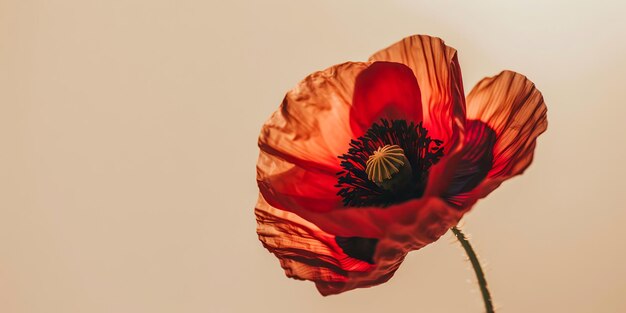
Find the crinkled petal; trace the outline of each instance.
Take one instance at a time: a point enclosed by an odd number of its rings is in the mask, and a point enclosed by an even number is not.
[[[542,96],[540,92],[530,80],[521,74],[510,71],[504,71],[498,75],[484,79],[476,85],[467,97],[467,118],[475,124],[476,131],[466,137],[467,142],[463,154],[463,158],[466,162],[466,169],[472,166],[480,167],[481,174],[484,178],[476,188],[468,188],[451,192],[450,200],[458,205],[465,207],[471,206],[475,201],[487,195],[496,188],[504,181],[523,172],[532,162],[537,137],[547,129],[547,109]],[[487,168],[486,163],[492,163]]]
[[[381,119],[402,119],[414,122],[421,121],[422,108],[420,90],[412,70],[403,64],[391,62],[375,62],[359,74],[355,82],[353,103],[350,113],[350,124],[356,137],[363,135],[373,124]]]
[[[324,212],[343,207],[341,197],[337,195],[339,189],[335,186],[338,182],[334,172],[324,171],[314,167],[308,167],[291,163],[275,155],[273,155],[261,150],[259,156],[257,167],[257,181],[260,191],[273,205],[286,210],[308,210],[318,212]]]
[[[287,276],[305,280],[331,282],[343,282],[347,280],[347,271],[366,271],[372,266],[368,263],[351,258],[344,254],[339,246],[335,243],[334,236],[323,231],[313,224],[292,213],[274,208],[267,203],[260,194],[255,211],[257,219],[257,233],[260,240],[267,249],[278,257]]]
[[[384,61],[402,63],[412,69],[420,88],[423,107],[423,114],[424,124],[434,138],[442,139],[446,145],[457,142],[455,138],[459,136],[459,130],[464,126],[465,108],[465,103],[461,72],[456,50],[448,46],[439,38],[422,35],[415,35],[404,39],[376,53],[370,57],[370,61]]]
[[[356,77],[370,63],[357,63],[352,62],[337,65],[325,70],[309,75],[293,89],[287,93],[279,110],[272,115],[262,128],[259,140],[260,154],[257,166],[257,179],[259,186],[265,197],[281,203],[281,207],[296,207],[316,211],[328,211],[342,206],[335,186],[337,182],[336,173],[342,170],[337,156],[346,152],[353,135],[349,123],[349,117]]]
[[[424,198],[385,208],[363,208],[320,213],[304,211],[308,218],[273,207],[261,194],[256,209],[259,237],[266,248],[278,257],[288,277],[314,281],[320,293],[324,295],[336,294],[357,288],[362,288],[380,284],[390,279],[398,268],[409,251],[419,249],[436,240],[460,220],[462,213],[438,198]],[[335,235],[361,235],[379,240],[373,259],[373,264],[355,259],[345,254],[335,241]],[[372,231],[373,227],[379,231]]]
[[[456,50],[448,46],[439,38],[422,35],[415,35],[404,39],[376,53],[370,57],[370,61],[385,61],[403,63],[413,70],[420,88],[423,108],[423,122],[432,138],[443,140],[446,155],[439,163],[432,168],[426,193],[430,195],[441,195],[452,178],[454,168],[459,160],[457,155],[462,146],[463,128],[465,124],[465,102],[461,72]]]
[[[460,207],[463,207],[463,201],[471,191],[483,181],[493,166],[493,150],[497,137],[495,132],[485,123],[479,120],[472,120],[468,119],[466,123],[465,132],[465,143],[462,150],[459,154],[460,160],[454,170],[454,175],[443,196],[448,201]]]
[[[357,76],[369,63],[348,62],[331,67],[323,71],[317,72],[308,76],[293,89],[287,93],[279,109],[268,120],[262,128],[259,140],[259,146],[262,151],[281,157],[289,162],[305,168],[314,168],[334,174],[340,170],[337,156],[345,152],[352,137],[349,121],[349,113],[353,96],[355,80]]]

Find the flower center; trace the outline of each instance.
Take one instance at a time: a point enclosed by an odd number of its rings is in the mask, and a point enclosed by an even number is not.
[[[338,173],[338,195],[342,197],[344,205],[348,207],[379,206],[383,207],[415,198],[421,197],[425,189],[429,170],[432,165],[437,163],[444,153],[441,140],[433,139],[428,136],[428,131],[419,123],[409,123],[405,120],[391,120],[382,119],[378,122],[373,124],[364,135],[351,141],[349,151],[339,157],[343,171]]]
[[[394,120],[390,121],[384,119],[372,125],[364,135],[350,142],[350,147],[347,153],[339,156],[343,170],[338,173],[338,182],[336,187],[340,188],[338,195],[342,197],[345,207],[379,206],[383,207],[422,196],[428,179],[428,172],[431,166],[437,163],[444,153],[441,140],[429,138],[427,130],[421,124],[409,123],[404,120]],[[372,264],[378,241],[376,238],[348,237],[335,236],[335,241],[345,254],[353,258]]]
[[[406,157],[402,148],[397,145],[386,145],[378,148],[366,161],[366,167],[365,171],[369,179],[380,187],[387,190],[399,190],[407,187],[411,180],[412,169],[410,164]]]

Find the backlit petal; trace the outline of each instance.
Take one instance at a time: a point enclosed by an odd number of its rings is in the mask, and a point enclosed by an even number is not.
[[[260,153],[257,165],[257,180],[260,188],[265,197],[279,203],[283,207],[295,207],[316,211],[326,211],[341,207],[341,199],[337,195],[338,189],[334,186],[337,182],[336,173],[342,170],[337,156],[346,152],[352,136],[349,124],[349,115],[355,81],[358,74],[370,64],[366,63],[344,63],[310,75],[287,93],[279,109],[269,119],[262,128],[259,140]]]
[[[302,211],[307,217],[306,219],[296,214],[273,207],[260,195],[256,210],[259,237],[265,247],[279,258],[287,276],[299,279],[311,280],[315,283],[320,293],[324,295],[336,294],[357,288],[362,288],[380,284],[390,279],[399,267],[408,252],[419,249],[435,241],[461,219],[461,213],[438,198],[428,198],[415,200],[385,208],[359,208],[320,213]],[[380,239],[373,258],[374,265],[347,256],[334,240],[335,234],[349,236],[354,235]]]
[[[473,191],[456,195],[453,200],[463,206],[469,206],[477,200],[487,195],[496,188],[505,180],[522,173],[532,162],[537,137],[547,129],[547,109],[541,94],[534,84],[523,75],[510,71],[504,71],[497,76],[486,78],[477,84],[468,96],[467,114],[469,120],[475,120],[482,124],[485,131],[482,136],[468,136],[468,146],[470,154],[491,149],[492,153],[492,165],[486,174],[486,178]],[[496,135],[489,135],[485,133],[491,133]]]
[[[468,194],[485,179],[493,165],[493,149],[497,139],[496,133],[485,123],[479,120],[474,120],[468,119],[465,128],[465,143],[462,150],[459,154],[460,160],[454,170],[454,174],[452,179],[447,187],[443,197],[444,198],[460,207],[464,207],[464,202]]]
[[[324,212],[343,207],[341,197],[336,194],[340,190],[336,187],[337,179],[334,172],[324,171],[314,167],[308,167],[291,163],[275,155],[273,155],[261,150],[259,156],[257,167],[257,180],[260,191],[273,205],[288,210],[309,210],[319,212]]]
[[[370,61],[384,61],[402,63],[412,69],[420,88],[423,107],[423,114],[424,124],[434,138],[442,139],[446,145],[455,143],[459,128],[463,128],[465,113],[465,101],[461,73],[456,50],[448,46],[439,38],[422,35],[415,35],[404,39],[376,53],[370,57]]]
[[[365,262],[350,258],[342,252],[340,247],[335,243],[334,236],[323,231],[313,224],[292,213],[277,209],[269,205],[260,194],[255,211],[257,222],[257,233],[260,240],[267,249],[278,257],[287,276],[299,279],[328,282],[343,282],[347,280],[347,271],[367,271],[372,266]]]
[[[422,35],[415,35],[404,39],[376,53],[370,57],[370,61],[385,61],[403,63],[413,70],[421,92],[424,124],[432,138],[443,140],[444,144],[445,156],[439,163],[432,168],[426,193],[430,195],[441,195],[452,178],[454,168],[459,160],[457,155],[463,143],[463,130],[465,123],[465,100],[461,73],[456,50],[448,46],[439,38]]]
[[[402,119],[412,122],[420,122],[422,109],[420,92],[414,73],[405,65],[400,63],[386,62],[375,62],[359,74],[356,80],[354,91],[353,105],[350,112],[350,124],[356,137],[363,135],[373,124],[381,119]]]
[[[293,89],[287,93],[279,109],[268,120],[262,128],[259,140],[259,146],[261,150],[280,157],[291,163],[300,165],[308,168],[313,167],[333,174],[341,169],[336,157],[346,151],[352,135],[349,124],[349,113],[353,96],[353,91],[356,77],[369,63],[360,63],[350,62],[337,65],[322,71],[314,73],[308,76]]]

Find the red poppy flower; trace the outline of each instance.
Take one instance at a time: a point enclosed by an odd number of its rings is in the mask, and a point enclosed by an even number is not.
[[[504,181],[523,172],[531,163],[537,138],[547,127],[546,108],[541,94],[525,76],[509,71],[481,80],[465,99],[456,50],[445,45],[442,39],[421,35],[409,37],[373,55],[368,62],[347,62],[309,75],[286,95],[280,107],[263,126],[259,139],[260,154],[257,166],[257,179],[260,193],[256,209],[259,239],[268,250],[277,256],[288,277],[314,281],[321,294],[327,295],[380,284],[390,279],[409,251],[419,249],[435,241],[459,221],[478,199],[486,196]]]

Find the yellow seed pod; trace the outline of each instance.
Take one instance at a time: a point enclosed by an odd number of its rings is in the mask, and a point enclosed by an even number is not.
[[[409,163],[405,156],[402,148],[397,145],[387,145],[378,148],[372,155],[370,155],[366,163],[366,174],[368,175],[368,179],[375,183],[380,184],[387,180],[391,179],[394,174],[398,173],[403,166]]]

